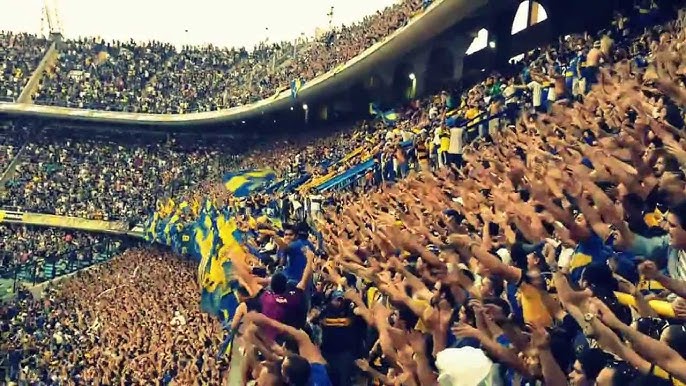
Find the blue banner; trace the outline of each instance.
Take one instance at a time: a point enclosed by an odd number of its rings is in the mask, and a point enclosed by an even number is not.
[[[389,110],[384,112],[379,109],[374,103],[370,103],[369,107],[370,109],[370,115],[376,116],[382,119],[382,120],[386,125],[393,126],[396,124],[399,118],[398,114],[393,110]]]

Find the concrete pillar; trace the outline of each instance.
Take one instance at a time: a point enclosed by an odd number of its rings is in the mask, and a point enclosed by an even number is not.
[[[453,36],[451,43],[453,55],[453,61],[454,67],[453,72],[454,76],[454,80],[457,81],[462,77],[464,65],[464,60],[466,52],[470,45],[472,40],[471,36],[467,34],[461,34]]]

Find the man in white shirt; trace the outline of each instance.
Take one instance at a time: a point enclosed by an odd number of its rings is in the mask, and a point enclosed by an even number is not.
[[[186,320],[184,316],[178,310],[174,312],[174,316],[171,320],[171,326],[180,328],[186,325]]]
[[[543,87],[541,83],[540,83],[535,80],[533,80],[527,84],[527,88],[532,91],[532,104],[534,109],[538,112],[545,112],[542,101],[542,91]]]
[[[291,194],[290,198],[291,204],[291,206],[293,210],[293,215],[296,219],[301,220],[302,220],[304,215],[303,210],[303,206],[296,195],[295,194]]]
[[[309,196],[310,206],[310,213],[312,218],[315,218],[320,219],[322,203],[324,201],[324,197],[320,194],[317,193]]]

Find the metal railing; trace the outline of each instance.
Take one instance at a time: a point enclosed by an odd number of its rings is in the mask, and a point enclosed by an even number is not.
[[[367,175],[370,170],[374,177],[372,181],[377,184],[388,180],[384,175],[385,164],[393,160],[387,160],[384,162],[372,162],[369,167],[361,170],[328,186],[325,190],[343,190],[353,188],[365,188],[368,184],[367,179]],[[506,115],[507,111],[503,111],[497,114],[491,115],[485,112],[458,127],[466,129],[467,143],[468,144],[481,137],[482,131],[487,131],[491,121],[496,119],[500,119]],[[403,147],[408,151],[414,150],[414,144],[410,144]],[[412,170],[412,165],[407,166]],[[416,161],[413,165],[416,166]],[[401,176],[393,176],[396,177],[403,177]],[[394,181],[396,178],[392,178]]]
[[[122,241],[114,239],[104,242],[72,248],[56,254],[42,256],[32,261],[8,268],[0,270],[0,279],[11,282],[14,293],[18,284],[33,285],[52,280],[58,277],[70,274],[93,265],[110,260],[122,247]],[[10,259],[16,258],[16,255],[9,252],[2,252],[9,254]]]

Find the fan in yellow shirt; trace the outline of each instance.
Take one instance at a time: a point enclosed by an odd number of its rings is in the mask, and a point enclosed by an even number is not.
[[[658,366],[653,364],[649,373],[659,378],[665,379],[670,381],[671,382],[673,386],[686,386],[686,384],[677,379],[674,378],[668,373],[665,370]]]

